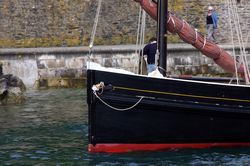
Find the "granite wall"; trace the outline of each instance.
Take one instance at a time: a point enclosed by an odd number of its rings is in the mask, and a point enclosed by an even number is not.
[[[12,0],[0,0],[0,48],[19,47],[47,47],[84,46],[88,46],[94,20],[98,0]],[[139,10],[139,5],[132,0],[103,0],[102,8],[96,34],[95,43],[97,45],[130,44],[135,44],[137,31],[137,25]],[[175,14],[188,22],[202,33],[205,33],[205,20],[206,10],[208,5],[213,5],[219,15],[219,39],[221,43],[226,43],[231,42],[231,30],[229,24],[229,16],[227,10],[227,0],[169,0],[169,10]],[[242,1],[237,5],[241,18],[241,26],[244,34],[249,31],[250,25],[249,16],[250,18],[250,1]],[[146,40],[156,34],[155,29],[156,23],[147,16],[146,36]],[[171,42],[181,42],[177,35],[169,35],[168,40]]]
[[[139,56],[135,53],[136,47],[135,45],[115,45],[110,46],[96,46],[91,54],[89,51],[88,47],[79,47],[33,48],[0,49],[0,64],[2,64],[4,74],[12,74],[22,79],[26,86],[43,87],[77,87],[84,86],[85,83],[87,64],[90,60],[95,62],[104,67],[110,67],[122,69],[137,73],[139,64],[138,62]],[[187,44],[170,44],[168,47],[168,62],[167,67],[168,75],[183,75],[206,76],[232,76],[232,74],[228,74],[217,65],[209,58],[203,55],[193,47]],[[221,46],[227,51],[232,53],[232,47],[228,45]],[[250,53],[250,47],[247,47],[247,52]]]

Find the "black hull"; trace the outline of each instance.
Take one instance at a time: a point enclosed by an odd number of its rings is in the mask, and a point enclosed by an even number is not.
[[[93,70],[87,70],[87,85],[89,116],[89,143],[92,149],[100,145],[125,144],[135,145],[140,144],[149,145],[164,144],[171,148],[169,145],[176,145],[180,144],[191,145],[217,145],[221,144],[227,145],[231,144],[240,145],[248,145],[250,141],[250,88],[245,86],[237,86],[221,84],[206,83],[202,82],[178,79],[162,79],[131,75],[122,74]],[[136,107],[126,111],[119,111],[111,108],[102,103],[92,92],[91,86],[103,81],[107,85],[111,86],[114,90],[106,89],[100,96],[104,101],[117,108],[126,108],[132,106],[139,100],[141,96],[145,96]],[[107,151],[99,149],[98,151]]]

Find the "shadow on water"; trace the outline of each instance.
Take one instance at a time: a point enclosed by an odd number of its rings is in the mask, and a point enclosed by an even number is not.
[[[231,149],[217,149],[195,150],[176,150],[161,152],[142,152],[123,154],[91,154],[87,152],[87,139],[88,127],[86,95],[86,89],[51,89],[49,90],[28,90],[26,94],[27,101],[24,105],[6,106],[0,107],[0,165],[88,165],[108,166],[125,165],[131,166],[164,165],[246,165],[250,164],[250,149],[243,148]]]

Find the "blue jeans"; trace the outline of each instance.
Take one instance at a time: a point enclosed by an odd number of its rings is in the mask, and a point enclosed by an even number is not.
[[[147,67],[148,73],[149,73],[155,70],[156,69],[156,65],[154,64],[148,64]]]

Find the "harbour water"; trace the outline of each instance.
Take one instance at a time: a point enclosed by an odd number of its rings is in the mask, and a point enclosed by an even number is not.
[[[123,165],[130,166],[153,166],[157,165],[161,166],[170,165],[190,165],[194,166],[208,165],[212,166],[217,165],[249,165],[250,161],[250,148],[232,148],[226,149],[222,148],[197,150],[176,150],[156,152],[141,152],[121,154],[91,154],[87,152],[87,144],[88,122],[86,96],[86,89],[63,89],[35,90],[29,89],[26,94],[27,102],[21,105],[0,106],[0,165],[26,165],[49,165],[60,166],[64,165],[117,166]]]

